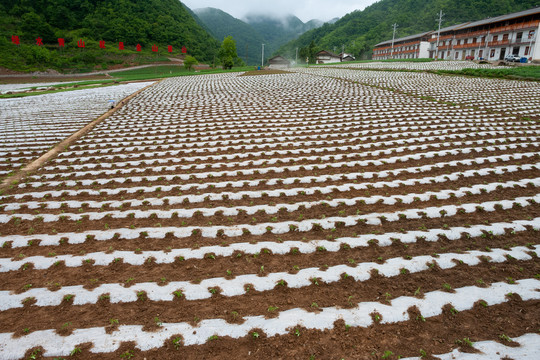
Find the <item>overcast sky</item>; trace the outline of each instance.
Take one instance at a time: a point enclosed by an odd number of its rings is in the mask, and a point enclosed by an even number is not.
[[[228,13],[237,18],[241,18],[248,13],[256,13],[282,15],[291,14],[295,15],[304,22],[314,19],[326,21],[336,17],[341,17],[350,12],[357,9],[361,10],[377,0],[181,0],[184,4],[193,9],[208,7],[212,7],[220,9]]]

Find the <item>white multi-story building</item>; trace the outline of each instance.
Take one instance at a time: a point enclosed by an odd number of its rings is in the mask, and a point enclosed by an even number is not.
[[[433,58],[459,60],[472,59],[503,60],[506,55],[512,54],[532,60],[540,60],[540,47],[536,45],[539,31],[540,19],[540,7],[532,9],[478,21],[460,24],[441,29],[439,35],[436,31],[431,34],[429,57]]]
[[[384,41],[374,46],[372,58],[375,60],[396,59],[427,58],[429,55],[430,44],[429,40],[432,33],[431,31],[425,33],[413,35],[393,40]]]
[[[458,60],[474,59],[503,60],[505,56],[511,54],[526,58],[530,61],[540,61],[540,47],[536,45],[540,30],[540,6],[532,9],[482,20],[455,25],[444,28],[439,31],[434,31],[382,42],[375,46],[372,57],[374,60],[391,59],[422,58],[432,58]]]

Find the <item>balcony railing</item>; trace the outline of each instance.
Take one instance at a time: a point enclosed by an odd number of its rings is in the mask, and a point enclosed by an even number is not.
[[[420,41],[412,41],[414,42],[402,43],[395,43],[394,45],[394,49],[402,47],[419,45]],[[391,46],[389,45],[381,47],[377,47],[374,49],[380,50],[391,49]]]
[[[465,33],[459,33],[455,35],[456,39],[466,38],[471,37],[476,37],[487,34],[488,30],[479,30],[477,31]]]
[[[490,29],[491,34],[492,33],[497,33],[516,30],[521,29],[531,28],[538,27],[540,20],[536,20],[532,21],[522,23],[503,26],[497,27]]]
[[[455,45],[454,46],[453,48],[455,49],[459,49],[472,48],[481,47],[481,43],[479,42],[475,43],[471,43]]]
[[[498,41],[492,41],[488,43],[488,46],[491,47],[502,46],[510,44],[510,41],[508,40],[500,40]]]

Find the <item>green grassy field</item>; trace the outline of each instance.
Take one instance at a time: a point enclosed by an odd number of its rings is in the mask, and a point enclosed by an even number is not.
[[[240,72],[251,71],[257,68],[252,66],[236,67],[230,70],[224,70],[219,68],[213,69],[206,69],[198,71],[193,70],[189,71],[182,66],[174,65],[161,65],[144,68],[122,71],[111,73],[112,79],[108,80],[92,80],[79,82],[65,83],[49,86],[56,90],[48,90],[25,93],[1,94],[0,99],[5,98],[11,98],[32,96],[58,92],[73,91],[114,85],[115,82],[123,82],[147,80],[158,79],[180,76],[189,76],[233,72]]]
[[[530,65],[532,66],[524,66],[503,68],[491,69],[466,69],[455,71],[445,70],[441,70],[433,71],[434,73],[443,74],[450,74],[483,77],[498,78],[519,79],[536,80],[540,80],[540,66]]]
[[[189,71],[182,66],[166,65],[161,66],[157,66],[112,73],[110,75],[119,80],[124,81],[144,80],[151,79],[156,79],[179,76],[186,76],[221,73],[232,72],[252,71],[255,68],[253,66],[235,67],[231,70],[215,69],[207,69],[196,71],[193,70]]]

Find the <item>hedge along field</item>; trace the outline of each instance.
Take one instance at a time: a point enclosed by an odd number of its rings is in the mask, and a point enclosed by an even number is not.
[[[460,78],[452,82],[435,74],[377,72],[317,67],[286,74],[243,76],[233,73],[170,78],[148,88],[34,174],[2,196],[0,219],[0,358],[10,359],[31,357],[101,359],[134,358],[331,358],[466,357],[488,359],[496,357],[533,358],[540,349],[540,265],[538,261],[540,220],[540,164],[537,116],[540,103],[537,83]],[[485,89],[479,95],[468,89]]]

